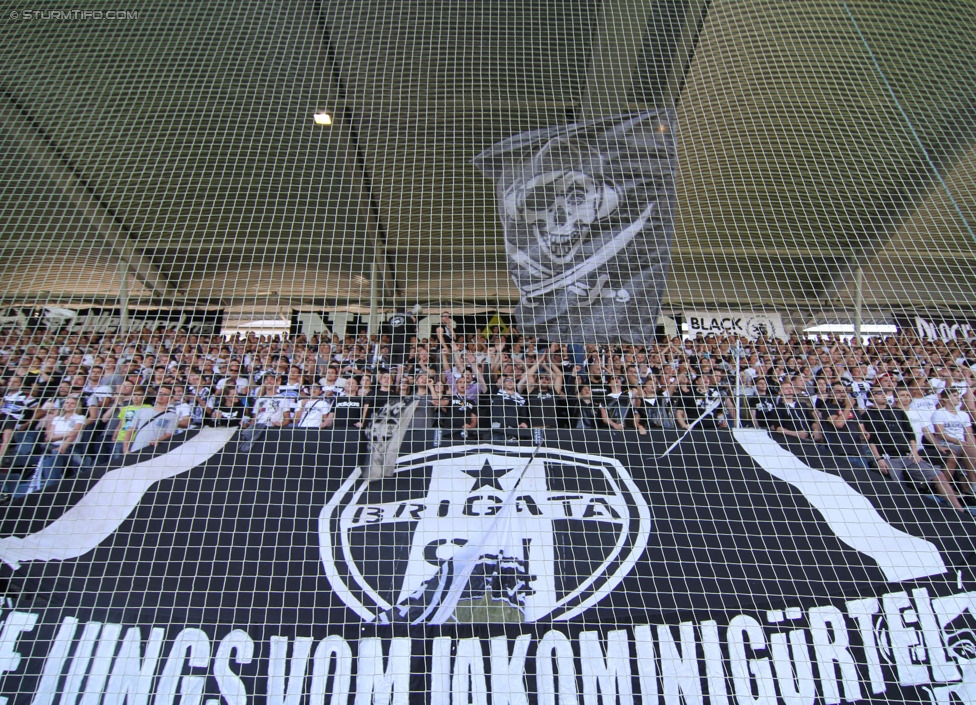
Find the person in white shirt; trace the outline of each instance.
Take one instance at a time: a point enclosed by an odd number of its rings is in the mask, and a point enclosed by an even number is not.
[[[32,477],[26,483],[22,483],[12,492],[13,496],[22,496],[42,489],[56,482],[61,478],[70,456],[72,444],[77,440],[86,423],[85,415],[78,413],[79,398],[73,395],[64,399],[61,409],[56,414],[48,416],[43,422],[45,450]]]
[[[267,375],[264,379],[255,401],[252,419],[242,425],[249,426],[283,428],[290,424],[292,418],[293,406],[292,399],[282,396],[277,393],[279,385],[279,379],[273,375]]]
[[[322,429],[331,427],[334,419],[333,406],[333,392],[326,394],[321,384],[316,383],[311,385],[309,392],[310,396],[301,400],[295,412],[296,427],[301,428]]]
[[[178,385],[174,385],[172,394],[170,400],[170,410],[176,414],[177,420],[176,433],[182,433],[192,426],[194,421],[194,409],[196,405],[193,397],[187,398],[185,387]]]
[[[973,433],[972,421],[968,413],[959,410],[960,394],[958,388],[946,387],[940,393],[940,406],[932,415],[931,420],[933,436],[941,447],[948,449],[959,464],[966,472],[970,486],[969,493],[973,493],[976,482],[976,438]]]

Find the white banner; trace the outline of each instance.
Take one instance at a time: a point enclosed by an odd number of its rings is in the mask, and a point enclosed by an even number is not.
[[[754,340],[760,337],[788,339],[780,313],[745,312],[741,311],[687,311],[683,311],[684,322],[687,327],[684,334],[692,339],[700,333],[704,335],[712,334],[741,336]]]

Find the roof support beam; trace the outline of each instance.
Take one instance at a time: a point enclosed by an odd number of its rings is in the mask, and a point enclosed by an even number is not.
[[[604,0],[601,11],[597,18],[596,35],[589,63],[582,109],[584,119],[593,119],[631,112],[633,108],[629,101],[632,93],[632,78],[642,54],[642,42],[648,20],[653,11],[653,3],[643,0]]]
[[[133,240],[127,227],[66,156],[57,143],[40,125],[10,91],[3,88],[4,99],[0,101],[0,118],[5,130],[14,137],[24,151],[69,202],[91,222],[99,236],[110,246],[112,253],[124,263],[123,272],[127,270],[144,286],[163,299],[179,298],[183,295],[142,252]]]
[[[673,56],[673,60],[668,77],[668,82],[664,97],[667,104],[676,105],[683,90],[688,70],[697,47],[703,24],[710,0],[686,0],[681,32]]]
[[[401,297],[403,288],[397,278],[396,261],[390,250],[387,230],[361,135],[361,120],[353,99],[348,93],[339,56],[334,46],[330,27],[322,0],[311,0],[311,5],[316,16],[327,63],[331,71],[332,86],[337,94],[337,119],[333,125],[333,129],[339,128],[347,130],[355,151],[356,161],[360,171],[362,190],[361,195],[365,212],[370,216],[368,231],[372,239],[373,262],[371,278],[379,280],[373,284],[373,289],[380,299],[381,304]]]
[[[584,119],[592,119],[631,112],[637,107],[633,102],[633,80],[635,72],[645,55],[643,41],[651,18],[656,14],[662,17],[670,17],[669,7],[677,0],[604,0],[598,19],[595,38],[588,68],[582,111]],[[676,104],[684,83],[684,79],[694,53],[709,0],[688,0],[682,3],[684,10],[680,31],[676,33],[665,85],[660,87],[660,100],[667,105]]]

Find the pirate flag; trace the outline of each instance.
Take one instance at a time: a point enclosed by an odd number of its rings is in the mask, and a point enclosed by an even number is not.
[[[670,260],[675,190],[676,158],[673,109],[659,110],[531,131],[508,138],[475,157],[474,165],[496,180],[509,271],[522,297],[514,315],[523,334],[571,343],[646,343],[652,341]]]

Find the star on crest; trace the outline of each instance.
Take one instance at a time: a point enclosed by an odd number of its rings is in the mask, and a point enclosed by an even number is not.
[[[475,483],[470,491],[476,491],[481,489],[486,486],[501,492],[505,491],[500,484],[500,479],[515,469],[510,467],[497,469],[492,467],[487,458],[482,467],[478,470],[462,471],[466,474],[475,479]]]

